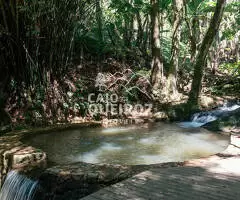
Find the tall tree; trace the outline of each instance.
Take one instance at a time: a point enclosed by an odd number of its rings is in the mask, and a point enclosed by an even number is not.
[[[98,38],[102,44],[103,41],[103,27],[102,16],[101,1],[102,0],[96,0],[96,19],[98,27]]]
[[[226,0],[217,0],[217,2],[214,14],[211,20],[210,25],[205,35],[199,51],[196,58],[196,62],[194,68],[194,75],[191,90],[189,96],[189,98],[188,103],[192,105],[198,105],[198,99],[201,92],[203,75],[204,75],[204,71],[206,64],[206,57],[216,34],[217,34],[220,25],[224,10],[226,2]]]
[[[183,0],[173,0],[173,5],[172,3],[173,9],[173,26],[172,41],[172,45],[171,56],[169,72],[168,79],[168,89],[169,97],[171,97],[176,98],[177,92],[177,73],[179,61],[179,46],[180,42],[181,26],[181,22],[183,18],[183,12],[184,4]]]
[[[197,27],[199,27],[199,20],[197,16],[193,16],[192,20],[191,21],[186,18],[188,17],[185,17],[185,20],[189,30],[190,49],[192,50],[190,51],[191,57],[191,63],[194,63],[195,59],[195,57],[197,50],[197,42],[199,39],[200,34],[198,30],[197,32]],[[185,15],[187,15],[187,9],[185,9]]]
[[[159,96],[159,93],[162,93],[161,89],[163,89],[163,80],[164,76],[163,71],[163,63],[161,57],[160,40],[159,21],[159,0],[151,0],[151,30],[152,38],[151,36],[152,44],[152,54],[151,79],[151,83],[153,88],[152,91],[154,96]]]

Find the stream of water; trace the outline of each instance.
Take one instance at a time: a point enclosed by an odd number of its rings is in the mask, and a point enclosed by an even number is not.
[[[16,171],[13,171],[9,172],[4,183],[0,192],[0,200],[33,200],[34,198],[38,183],[37,181],[34,181],[20,174]]]
[[[182,122],[178,124],[182,127],[188,128],[193,127],[200,127],[207,123],[217,120],[218,118],[224,114],[226,114],[239,108],[240,108],[240,105],[237,104],[231,105],[226,104],[216,109],[209,111],[205,111],[197,113],[196,113],[192,116],[191,121],[187,122]]]
[[[229,137],[222,135],[213,133],[201,128],[202,125],[215,120],[224,113],[232,111],[239,108],[239,105],[226,106],[226,105],[215,110],[193,114],[192,121],[175,124],[171,123],[159,123],[139,125],[123,127],[105,128],[83,128],[75,130],[70,130],[59,132],[54,132],[50,134],[41,134],[28,138],[25,143],[41,149],[46,152],[50,163],[55,164],[67,164],[76,162],[99,163],[136,165],[139,164],[150,164],[166,162],[172,162],[188,160],[194,158],[205,157],[222,151],[229,145]],[[7,176],[3,186],[0,192],[0,200],[33,200],[39,183],[30,179],[20,174],[16,171],[10,171]]]

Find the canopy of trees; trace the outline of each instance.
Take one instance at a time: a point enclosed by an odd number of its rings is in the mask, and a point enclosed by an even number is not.
[[[109,87],[112,92],[116,92],[130,101],[157,102],[161,104],[167,104],[182,100],[189,96],[188,105],[199,106],[199,98],[202,91],[205,71],[210,73],[212,77],[225,73],[226,77],[237,78],[240,74],[239,50],[240,32],[240,1],[234,0],[96,0],[0,0],[0,115],[1,125],[14,121],[28,120],[39,117],[51,123],[69,119],[67,117],[76,115],[87,116],[86,109],[87,105],[86,94],[90,92],[94,92],[93,81],[98,73],[110,73],[115,75]],[[207,86],[211,94],[217,91],[211,84]],[[238,90],[239,83],[234,90]]]

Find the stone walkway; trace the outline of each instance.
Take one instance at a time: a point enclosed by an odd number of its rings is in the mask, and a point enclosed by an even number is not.
[[[81,199],[82,200],[204,200],[208,199],[217,200],[235,200],[240,199],[240,138],[236,135],[231,135],[231,143],[225,151],[219,154],[203,159],[192,160],[185,163],[184,166],[180,167],[152,169],[141,173],[131,178],[101,190]]]

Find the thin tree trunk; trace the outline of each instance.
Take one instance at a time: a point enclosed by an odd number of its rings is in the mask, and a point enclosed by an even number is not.
[[[217,69],[219,65],[219,48],[220,38],[218,33],[215,40],[215,44],[213,48],[214,49],[215,49],[213,52],[212,68],[211,69],[212,73],[215,74]]]
[[[126,47],[131,48],[131,43],[133,36],[134,19],[134,15],[131,15],[127,17],[124,20],[124,43]]]
[[[98,36],[101,44],[103,41],[103,36],[102,25],[103,27],[102,16],[101,1],[102,0],[96,0],[96,17],[98,28]]]
[[[124,21],[124,35],[123,33],[124,41],[124,45],[127,47],[129,47],[129,27],[130,27],[129,23],[129,19],[125,18]]]
[[[191,62],[193,63],[195,62],[195,58],[197,51],[197,41],[199,41],[200,36],[200,32],[198,32],[199,22],[198,18],[196,17],[194,17],[192,21],[192,30],[191,45]]]
[[[240,39],[240,35],[238,35],[238,37],[236,41],[236,62],[238,63],[240,60],[240,55],[239,57],[240,53],[240,48],[239,47]]]
[[[196,58],[196,62],[194,68],[194,75],[191,90],[189,96],[189,98],[188,103],[192,105],[198,105],[198,99],[200,95],[201,91],[203,75],[204,75],[204,71],[206,64],[206,58],[207,54],[216,34],[217,34],[221,21],[223,14],[225,6],[226,0],[217,0],[217,3],[215,11],[210,23],[210,25],[205,35],[198,54]]]
[[[179,61],[179,49],[181,30],[181,24],[180,26],[183,16],[183,10],[184,4],[183,0],[173,0],[173,14],[174,12],[173,21],[173,26],[172,41],[172,45],[171,56],[169,72],[168,79],[168,91],[169,95],[175,98],[177,93],[177,73]]]
[[[152,7],[151,14],[151,29],[152,39],[151,37],[152,43],[152,60],[151,81],[153,89],[153,95],[155,95],[159,96],[158,94],[163,86],[163,65],[161,57],[160,46],[160,40],[159,21],[158,17],[159,9],[159,1],[157,0],[151,0],[151,9]]]
[[[147,15],[144,23],[143,28],[145,32],[146,37],[143,38],[143,42],[142,48],[143,50],[141,51],[145,54],[147,51],[149,35],[150,35],[149,32],[150,27],[149,26],[149,16]]]
[[[199,34],[197,32],[197,27],[199,26],[199,22],[197,18],[197,17],[194,16],[190,23],[188,19],[187,18],[187,9],[185,4],[185,15],[186,13],[185,19],[189,32],[190,46],[191,52],[190,50],[191,54],[191,63],[194,63],[195,59],[195,57],[197,50],[197,39]]]
[[[139,48],[140,50],[141,48],[144,35],[142,22],[141,17],[139,11],[137,11],[136,18],[137,18],[138,28],[137,41],[137,45]]]

